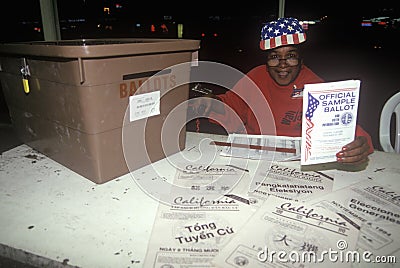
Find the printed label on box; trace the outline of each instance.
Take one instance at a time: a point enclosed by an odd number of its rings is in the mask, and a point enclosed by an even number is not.
[[[151,92],[142,94],[136,94],[129,97],[130,115],[130,122],[138,120],[160,114],[160,91]]]

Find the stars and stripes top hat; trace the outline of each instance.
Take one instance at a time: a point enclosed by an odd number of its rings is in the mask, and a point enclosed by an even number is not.
[[[278,19],[267,23],[262,27],[261,34],[260,48],[263,50],[267,50],[286,45],[295,44],[299,44],[306,41],[306,35],[303,28],[297,19],[293,18],[280,18]]]

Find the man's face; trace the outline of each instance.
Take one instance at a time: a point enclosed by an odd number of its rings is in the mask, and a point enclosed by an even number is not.
[[[299,51],[296,45],[289,45],[276,48],[268,52],[267,57],[267,68],[269,73],[276,83],[282,86],[288,85],[295,80],[299,73],[301,68],[302,60],[300,56]]]

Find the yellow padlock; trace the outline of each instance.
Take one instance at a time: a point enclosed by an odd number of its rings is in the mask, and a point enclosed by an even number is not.
[[[20,70],[21,72],[23,85],[24,91],[27,95],[30,91],[30,90],[28,78],[30,75],[30,73],[29,66],[28,66],[26,58],[23,58],[23,64]]]
[[[23,83],[24,91],[27,95],[28,94],[30,90],[29,87],[29,83],[28,79],[23,78],[22,81],[23,79]]]

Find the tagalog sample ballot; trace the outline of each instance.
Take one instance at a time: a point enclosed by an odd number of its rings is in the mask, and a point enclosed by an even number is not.
[[[328,82],[324,83],[306,84],[304,88],[303,99],[302,133],[301,152],[301,165],[309,165],[336,161],[336,153],[345,145],[354,140],[357,121],[357,115],[359,98],[360,80],[344,80],[346,81]]]

